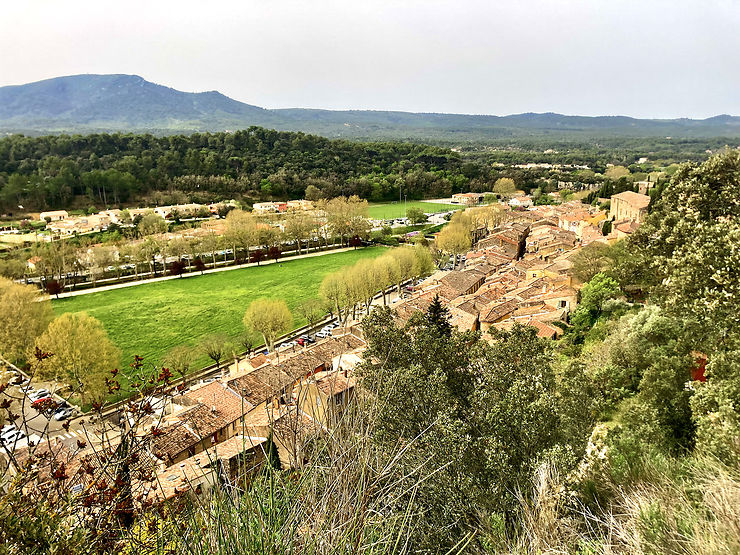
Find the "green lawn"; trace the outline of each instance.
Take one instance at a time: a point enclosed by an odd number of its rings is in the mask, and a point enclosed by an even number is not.
[[[320,284],[324,276],[362,258],[375,257],[385,252],[385,247],[372,247],[353,251],[319,256],[280,263],[172,280],[89,294],[52,301],[56,313],[85,311],[102,322],[110,337],[123,352],[122,369],[127,369],[135,354],[145,357],[145,362],[156,363],[173,347],[181,344],[196,345],[201,338],[211,333],[223,333],[236,338],[244,332],[242,321],[244,312],[251,301],[263,297],[283,298],[292,310],[303,300],[317,296]],[[295,318],[296,327],[306,323],[296,313]],[[198,361],[203,365],[211,361],[204,356]]]
[[[373,219],[392,219],[406,217],[406,210],[413,207],[419,208],[426,213],[436,213],[465,208],[457,204],[442,204],[419,201],[407,201],[409,202],[375,203],[369,203],[369,217]]]

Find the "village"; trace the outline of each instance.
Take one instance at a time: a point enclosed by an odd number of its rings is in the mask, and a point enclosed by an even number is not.
[[[47,439],[35,448],[51,452],[56,465],[64,464],[67,486],[76,492],[88,487],[89,465],[99,464],[100,451],[116,445],[134,423],[144,444],[141,463],[155,478],[141,483],[141,503],[157,503],[191,493],[206,491],[220,481],[234,482],[247,478],[265,463],[288,469],[301,468],[306,462],[305,445],[318,434],[329,433],[357,392],[356,367],[362,363],[365,346],[360,315],[340,327],[337,323],[327,325],[319,336],[305,335],[270,352],[258,352],[234,359],[214,376],[140,402],[150,407],[142,421],[131,404],[85,430],[77,436],[94,437],[98,443],[64,441],[63,435]],[[453,257],[454,269],[439,269],[421,281],[414,281],[390,302],[396,318],[402,324],[438,299],[449,311],[451,324],[461,331],[480,332],[484,341],[495,342],[495,332],[519,324],[533,327],[541,339],[558,339],[577,304],[579,284],[569,272],[574,254],[593,242],[613,243],[632,233],[646,217],[650,197],[629,191],[612,196],[609,213],[575,200],[557,205],[531,206],[525,196],[503,206],[505,221],[489,230],[484,223],[471,230],[473,245],[467,253]],[[459,201],[475,207],[483,198],[469,194]],[[612,231],[604,236],[603,224],[611,220]],[[14,456],[22,459],[29,448],[16,450]]]

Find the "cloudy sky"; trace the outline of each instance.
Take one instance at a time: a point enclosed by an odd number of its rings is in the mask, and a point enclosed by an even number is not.
[[[740,0],[420,0],[240,0],[236,1],[142,0],[111,1],[26,0],[17,2],[3,1],[0,7],[0,86],[78,73],[128,73],[184,91],[217,90],[240,101],[267,107],[300,107],[498,114],[550,111],[584,115],[629,115],[639,117],[705,117],[721,113],[740,115]]]

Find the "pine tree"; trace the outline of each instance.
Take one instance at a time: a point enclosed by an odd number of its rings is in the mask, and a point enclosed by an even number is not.
[[[441,336],[449,337],[451,333],[450,316],[448,308],[442,304],[438,294],[435,296],[427,311],[426,318],[427,323],[438,331]]]

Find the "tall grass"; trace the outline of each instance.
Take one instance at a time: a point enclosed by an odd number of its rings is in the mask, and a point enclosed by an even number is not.
[[[628,485],[604,482],[599,486],[611,488],[611,498],[605,506],[588,506],[568,493],[563,480],[549,467],[544,465],[539,468],[531,496],[520,496],[521,514],[519,537],[505,540],[503,552],[522,554],[558,553],[619,554],[647,555],[652,554],[680,555],[729,554],[740,553],[740,472],[712,459],[691,457],[684,460],[652,459],[644,460],[642,476]]]
[[[149,527],[141,526],[125,541],[131,553],[182,553],[196,555],[270,554],[278,555],[298,553],[307,555],[357,553],[376,555],[413,553],[415,549],[410,540],[416,517],[404,500],[425,477],[421,475],[399,475],[396,467],[403,452],[386,454],[375,448],[372,438],[375,414],[372,400],[365,399],[351,404],[336,420],[330,432],[315,438],[309,445],[305,454],[308,461],[302,468],[287,472],[267,467],[246,485],[217,487],[207,497],[194,500],[173,519],[172,515],[149,515]],[[464,542],[450,553],[464,552]]]

